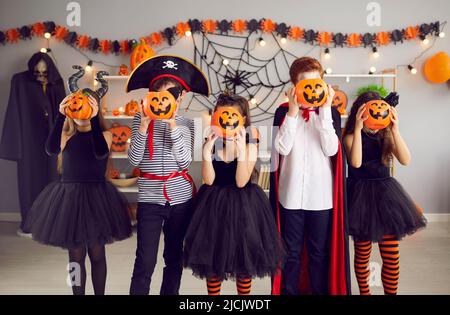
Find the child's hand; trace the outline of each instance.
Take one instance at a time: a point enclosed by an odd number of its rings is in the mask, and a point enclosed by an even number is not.
[[[295,117],[298,115],[299,109],[299,105],[297,102],[295,92],[295,88],[293,85],[287,92],[288,99],[289,105],[289,109],[287,115],[289,115],[291,117]]]
[[[91,118],[95,117],[98,113],[99,109],[99,106],[97,100],[91,95],[88,96],[89,105],[90,105],[92,109],[92,113]]]
[[[148,129],[149,124],[151,120],[151,118],[147,117],[144,112],[144,102],[148,101],[145,98],[143,102],[142,99],[139,108],[141,114],[140,117],[140,123],[139,132],[142,134],[146,134]]]
[[[242,127],[237,134],[235,139],[238,158],[244,156],[245,158],[246,146],[246,129],[243,127]]]
[[[332,101],[334,97],[335,93],[334,89],[330,86],[332,85],[328,85],[328,95],[326,100],[323,106],[324,107],[331,107]]]
[[[69,105],[69,101],[72,96],[72,94],[69,94],[62,100],[59,106],[59,112],[64,115],[66,115],[66,109]]]
[[[205,142],[203,146],[203,152],[211,153],[216,140],[217,140],[218,136],[215,132],[211,129],[209,134],[205,141]]]
[[[392,125],[391,126],[391,131],[394,132],[398,132],[399,130],[399,126],[398,113],[396,108],[392,106],[391,105],[389,112],[390,110],[391,121]]]
[[[366,106],[365,105],[361,105],[356,114],[355,129],[355,131],[359,132],[363,129],[364,123],[364,121],[368,119],[368,115],[365,115],[366,110]]]

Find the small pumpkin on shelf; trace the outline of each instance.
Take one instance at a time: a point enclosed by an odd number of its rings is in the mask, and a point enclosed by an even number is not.
[[[138,111],[139,113],[139,105],[137,101],[136,100],[132,100],[126,104],[124,113],[128,116],[134,116]]]
[[[131,136],[131,130],[128,126],[122,125],[118,123],[113,123],[110,129],[109,130],[112,134],[112,139],[111,150],[114,152],[123,152],[127,150],[128,142]]]
[[[136,168],[133,169],[132,173],[132,177],[140,177],[140,173],[141,173],[140,169],[136,167]]]
[[[123,64],[121,66],[120,64],[118,75],[121,76],[127,76],[129,75],[129,71],[127,65]]]
[[[336,108],[340,114],[341,115],[345,115],[346,113],[346,109],[348,102],[348,98],[345,92],[344,91],[339,89],[339,86],[335,85],[337,86],[333,86],[333,88],[335,92],[335,94],[332,101],[332,106]]]
[[[133,70],[142,62],[146,60],[155,55],[155,53],[151,47],[147,44],[145,39],[143,38],[142,38],[140,43],[136,45],[131,54],[130,59],[130,64],[131,70]]]
[[[120,172],[115,168],[111,168],[108,173],[108,177],[112,179],[116,179],[119,178],[120,174]]]

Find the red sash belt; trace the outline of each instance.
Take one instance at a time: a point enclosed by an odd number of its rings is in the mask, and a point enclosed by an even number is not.
[[[193,192],[194,197],[195,195],[197,190],[194,182],[187,169],[185,169],[181,171],[175,171],[170,174],[166,176],[159,175],[148,173],[142,172],[141,170],[140,176],[151,180],[160,180],[164,181],[163,188],[163,193],[166,200],[170,202],[171,200],[167,193],[166,186],[166,182],[171,179],[180,176],[187,180],[192,186]]]

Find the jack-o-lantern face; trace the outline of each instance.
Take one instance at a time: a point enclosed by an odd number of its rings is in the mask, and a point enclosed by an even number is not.
[[[130,116],[134,116],[139,110],[139,106],[137,101],[133,100],[129,102],[128,102],[125,107],[125,115]]]
[[[365,108],[366,106],[366,114],[368,118],[364,121],[364,125],[368,128],[372,130],[380,130],[385,128],[389,126],[391,122],[390,113],[390,107],[385,101],[381,100],[373,100],[366,103]]]
[[[346,114],[346,109],[348,101],[348,99],[346,93],[343,91],[338,89],[338,87],[333,87],[333,88],[335,92],[332,102],[332,106],[336,108],[342,116]]]
[[[152,119],[171,119],[177,107],[176,101],[173,95],[168,91],[164,91],[156,92],[152,91],[147,94],[147,101],[144,107],[144,114],[148,117]]]
[[[211,118],[211,125],[215,133],[219,136],[226,138],[232,138],[236,136],[239,131],[244,125],[244,119],[239,111],[236,107],[230,106],[221,106],[216,109]]]
[[[295,93],[297,98],[297,102],[301,105],[305,107],[317,107],[321,106],[326,102],[328,94],[328,89],[326,83],[322,79],[316,78],[318,79],[305,79],[298,82],[295,89]]]
[[[81,120],[86,120],[91,118],[92,112],[92,108],[89,104],[88,94],[81,91],[79,91],[72,94],[68,101],[67,101],[69,105],[67,106],[65,111],[67,117],[74,119]]]
[[[115,122],[109,130],[112,134],[112,139],[111,150],[114,152],[122,152],[126,151],[127,147],[128,140],[130,139],[131,135],[131,129],[127,126],[121,125]]]

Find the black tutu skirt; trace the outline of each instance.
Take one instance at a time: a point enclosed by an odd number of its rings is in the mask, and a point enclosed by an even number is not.
[[[423,215],[407,193],[398,182],[398,181],[391,177],[390,178],[369,180],[363,179],[349,182],[349,231],[355,241],[369,241],[378,242],[382,240],[384,235],[394,235],[400,239],[407,235],[411,235],[420,229],[426,226],[426,220]]]
[[[195,211],[185,239],[184,262],[185,267],[191,268],[195,276],[202,278],[217,276],[226,279],[230,278],[234,279],[240,275],[263,277],[272,275],[282,261],[284,254],[282,242],[277,230],[276,225],[269,201],[263,190],[257,184],[249,184],[243,188],[238,188],[234,185],[222,186],[214,186],[202,185],[195,200]]]
[[[128,203],[125,197],[110,182],[76,183],[58,182],[49,183],[34,202],[26,221],[26,229],[32,233],[33,239],[43,244],[66,248],[73,248],[92,245],[103,245],[128,238],[132,235],[130,219],[127,207]]]

